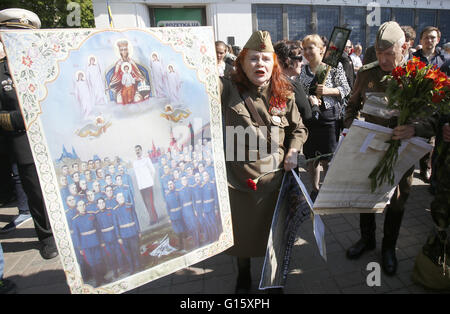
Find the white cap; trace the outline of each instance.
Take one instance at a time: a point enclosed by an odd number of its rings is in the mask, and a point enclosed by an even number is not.
[[[34,13],[28,10],[17,8],[11,8],[5,9],[0,11],[0,27],[17,28],[32,28],[36,29],[41,27],[41,22],[38,16]]]

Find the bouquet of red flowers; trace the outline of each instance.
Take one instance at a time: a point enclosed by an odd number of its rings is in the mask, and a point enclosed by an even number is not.
[[[450,111],[450,80],[445,73],[441,72],[436,66],[431,65],[427,65],[418,58],[415,57],[403,66],[399,66],[394,69],[390,75],[386,75],[382,81],[388,79],[388,85],[386,91],[389,109],[397,109],[399,113],[397,125],[404,125],[410,120],[420,118],[436,112],[446,113]],[[374,191],[386,181],[393,185],[394,183],[394,173],[393,169],[398,157],[398,150],[401,144],[401,140],[389,140],[389,147],[386,153],[382,159],[372,171],[369,176],[371,180],[371,190]]]

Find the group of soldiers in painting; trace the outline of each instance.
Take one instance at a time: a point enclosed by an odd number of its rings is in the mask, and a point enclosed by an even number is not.
[[[102,160],[97,157],[88,161],[74,162],[70,167],[64,163],[60,168],[60,189],[74,248],[84,281],[94,280],[96,287],[125,275],[129,275],[140,271],[144,266],[140,258],[141,229],[136,212],[136,203],[132,175],[119,157],[112,161],[107,157]],[[155,179],[159,184],[171,226],[175,235],[170,241],[181,254],[219,239],[221,228],[216,185],[214,181],[214,169],[212,163],[210,141],[181,149],[173,149],[157,157],[152,156],[152,162],[156,168]]]

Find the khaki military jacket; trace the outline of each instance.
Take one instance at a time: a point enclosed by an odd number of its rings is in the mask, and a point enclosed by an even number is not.
[[[269,114],[270,86],[259,88],[254,88],[241,95],[232,81],[224,78],[221,82],[221,95],[224,120],[226,160],[229,187],[243,191],[249,191],[246,181],[250,179],[254,179],[262,174],[274,169],[283,167],[285,154],[291,147],[300,151],[307,138],[307,130],[303,123],[294,99],[294,95],[288,100],[286,114],[276,118]],[[272,191],[281,185],[283,171],[278,171],[262,178],[258,184],[258,192]],[[247,95],[251,98],[256,109],[263,120],[268,130],[272,129],[271,137],[266,141],[267,137],[254,120],[244,100]]]
[[[387,87],[387,81],[381,82],[382,78],[390,72],[382,71],[377,61],[376,61],[363,66],[358,73],[346,110],[344,122],[344,127],[349,128],[354,119],[360,118],[360,112],[366,100],[366,94],[372,92],[385,92]],[[365,114],[361,114],[365,121],[392,128],[396,126],[396,118],[386,119],[381,118]]]

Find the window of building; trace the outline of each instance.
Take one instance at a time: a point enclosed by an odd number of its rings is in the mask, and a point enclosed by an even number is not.
[[[283,30],[282,5],[256,5],[256,16],[257,20],[258,30],[266,30],[270,32],[273,43],[283,39]]]
[[[360,42],[365,50],[369,46],[374,44],[378,26],[371,27],[367,25],[367,7],[307,5],[287,5],[280,4],[274,5],[260,4],[255,4],[252,9],[256,17],[256,24],[258,29],[263,30],[268,30],[271,34],[273,42],[275,42],[285,38],[293,40],[298,40],[309,34],[316,32],[320,35],[328,37],[330,36],[334,26],[343,26],[351,29],[350,39],[353,44]],[[450,10],[398,8],[381,7],[381,23],[391,20],[397,21],[401,26],[406,25],[413,26],[417,33],[416,44],[418,43],[421,30],[428,25],[436,26],[440,29],[442,34],[440,45],[450,41]],[[288,20],[283,25],[283,12],[288,12],[284,17]]]
[[[335,6],[315,6],[315,10],[317,13],[317,33],[322,36],[326,36],[328,39],[331,34],[334,27],[339,25],[339,7]]]
[[[290,40],[301,40],[307,35],[312,33],[311,24],[311,6],[289,5],[287,6],[288,18],[288,27],[289,27],[288,31]]]
[[[397,8],[393,8],[392,11],[392,17],[396,22],[402,26],[404,25],[406,26],[410,26],[414,27],[415,23],[414,22],[414,10],[412,9]]]
[[[442,10],[438,11],[438,18],[439,20],[438,27],[441,32],[441,38],[440,45],[450,42],[450,10]]]
[[[366,27],[366,19],[367,15],[365,7],[342,7],[343,13],[343,17],[344,21],[342,26],[351,30],[350,36],[349,40],[353,43],[359,42],[365,44],[366,40],[366,35],[365,31]]]

